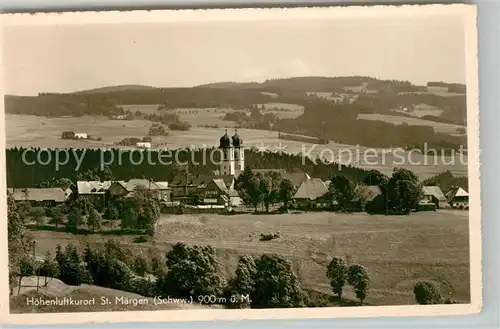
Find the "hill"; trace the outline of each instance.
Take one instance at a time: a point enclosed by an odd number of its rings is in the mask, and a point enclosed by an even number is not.
[[[120,92],[127,91],[131,92],[141,90],[146,90],[155,89],[157,88],[152,86],[138,85],[119,85],[115,86],[110,86],[97,88],[86,90],[75,92],[70,94],[90,94],[99,93]]]
[[[66,312],[94,312],[127,311],[163,310],[186,309],[205,309],[210,307],[197,304],[191,304],[176,302],[165,304],[155,305],[153,298],[148,298],[135,294],[118,290],[91,285],[70,286],[57,279],[52,279],[47,285],[47,287],[42,287],[37,293],[36,288],[37,276],[29,277],[23,279],[22,285],[30,286],[21,289],[21,294],[17,295],[17,288],[15,289],[15,296],[10,299],[10,309],[11,313],[48,313],[55,312],[59,313]],[[53,305],[35,306],[26,302],[32,298],[36,299],[40,298],[45,301],[58,299],[60,301],[65,300],[81,301],[79,300],[94,301],[91,305]],[[142,304],[134,305],[134,301],[141,301]],[[45,277],[40,277],[40,283],[44,282]],[[109,303],[103,302],[101,306],[101,301],[109,301]]]

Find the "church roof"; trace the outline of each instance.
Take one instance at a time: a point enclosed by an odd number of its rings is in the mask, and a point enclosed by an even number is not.
[[[225,132],[225,133],[220,139],[220,143],[219,148],[230,148],[231,146],[231,139],[228,135],[227,132],[227,128]]]
[[[232,140],[233,146],[237,148],[242,146],[243,142],[243,141],[239,136],[237,132],[237,130],[235,130],[235,134],[232,136]]]

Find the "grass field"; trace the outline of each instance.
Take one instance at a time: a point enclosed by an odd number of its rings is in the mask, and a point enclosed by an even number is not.
[[[166,253],[173,244],[181,241],[189,244],[212,245],[217,249],[217,255],[227,277],[233,274],[239,257],[244,254],[258,256],[264,253],[278,253],[291,260],[305,288],[327,294],[331,291],[324,272],[331,256],[340,256],[353,263],[358,263],[368,268],[373,281],[365,303],[375,305],[397,305],[414,304],[412,289],[415,281],[428,280],[437,283],[446,297],[450,291],[455,299],[465,302],[469,301],[469,261],[468,212],[444,211],[414,213],[408,216],[381,216],[362,213],[346,214],[323,212],[275,215],[265,214],[260,215],[246,214],[229,216],[219,215],[165,215],[159,220],[154,243],[137,244],[133,242],[136,236],[122,236],[98,235],[78,236],[63,232],[31,231],[37,242],[37,254],[42,256],[49,250],[53,251],[57,244],[66,245],[70,243],[82,246],[83,241],[98,245],[111,237],[129,247],[136,253],[147,253],[152,247],[158,253]],[[259,241],[260,233],[276,233],[278,230],[282,236],[278,239],[269,241]],[[346,298],[355,300],[354,292],[348,289],[345,294]]]
[[[434,128],[435,132],[441,133],[452,134],[456,134],[459,127],[465,127],[458,125],[437,122],[415,118],[408,117],[387,115],[379,114],[359,114],[357,119],[370,120],[381,121],[390,123],[395,124],[400,124],[405,122],[409,125],[430,126]]]

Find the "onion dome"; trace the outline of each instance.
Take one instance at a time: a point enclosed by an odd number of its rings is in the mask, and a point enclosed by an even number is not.
[[[227,128],[225,132],[225,133],[220,139],[220,144],[219,148],[230,148],[231,146],[231,140],[229,136],[227,134]]]
[[[235,134],[232,137],[232,141],[233,145],[235,148],[239,148],[242,147],[243,140],[241,139],[237,133],[237,130],[235,130]]]

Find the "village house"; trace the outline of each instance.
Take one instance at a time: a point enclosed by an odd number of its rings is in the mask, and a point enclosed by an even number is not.
[[[241,199],[236,190],[234,190],[234,178],[232,179],[228,177],[219,177],[211,180],[207,185],[204,192],[203,204],[219,204],[223,205],[227,207],[237,207],[242,205]]]
[[[423,195],[423,199],[419,202],[424,203],[431,203],[435,204],[437,209],[443,209],[450,208],[450,203],[449,205],[448,201],[439,186],[424,186],[422,189]]]
[[[452,208],[464,209],[468,209],[469,207],[469,193],[462,188],[457,186],[451,189],[446,195],[448,201]]]
[[[7,190],[12,196],[16,202],[28,202],[34,206],[54,206],[58,204],[62,204],[68,200],[72,194],[71,189],[53,188],[8,188]]]
[[[328,196],[328,188],[322,180],[318,178],[310,178],[302,182],[293,197],[299,208],[326,208],[330,206],[331,202]]]
[[[139,190],[146,190],[154,195],[159,201],[170,202],[170,189],[167,182],[158,182],[150,181],[146,179],[132,179],[128,181],[114,181],[110,186],[108,190],[110,197],[115,198],[126,198],[133,197],[135,192]]]
[[[77,193],[79,198],[86,199],[90,201],[95,204],[101,204],[104,206],[106,203],[106,198],[107,192],[112,182],[110,181],[77,181]]]

